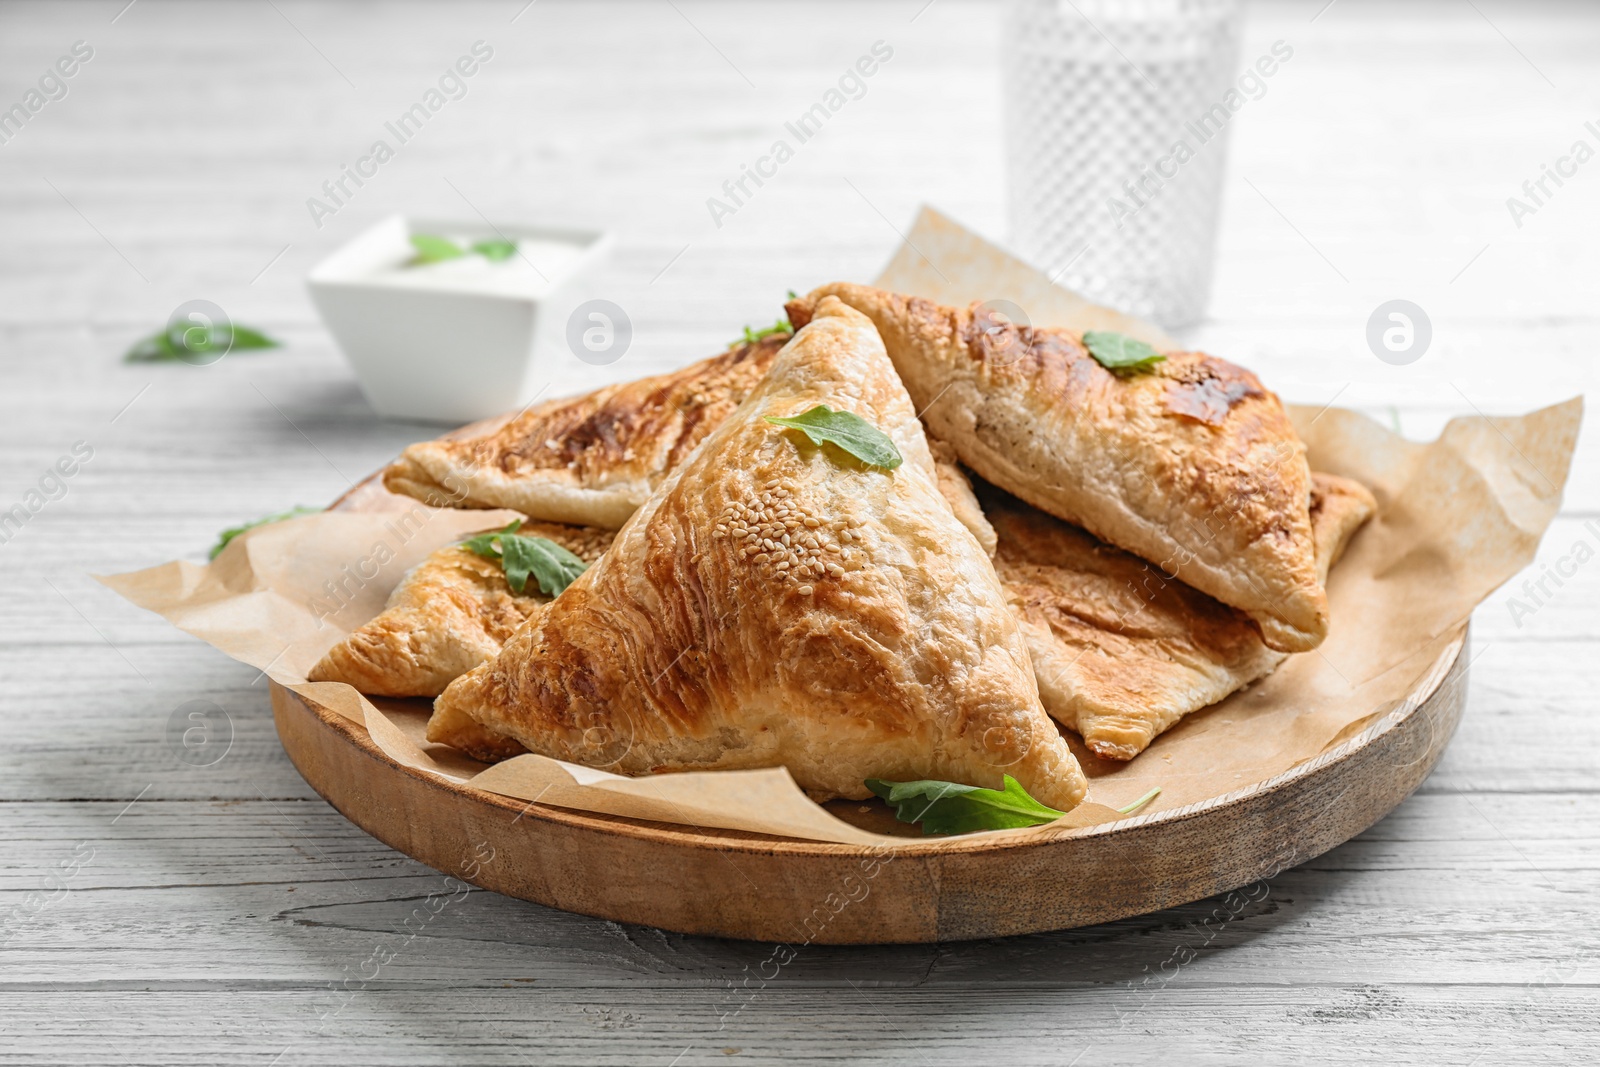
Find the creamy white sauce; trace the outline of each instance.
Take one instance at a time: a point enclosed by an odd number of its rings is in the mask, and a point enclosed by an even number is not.
[[[428,264],[408,265],[415,251],[410,250],[370,273],[367,280],[402,288],[493,293],[518,296],[537,296],[545,294],[567,277],[586,249],[585,245],[556,238],[514,238],[518,252],[496,263],[476,253]],[[440,234],[464,249],[482,237]]]

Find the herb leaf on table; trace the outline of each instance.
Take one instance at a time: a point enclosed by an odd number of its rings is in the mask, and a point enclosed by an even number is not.
[[[135,343],[124,355],[125,362],[159,362],[184,360],[190,357],[240,350],[280,347],[281,343],[258,330],[232,323],[211,324],[179,321]]]

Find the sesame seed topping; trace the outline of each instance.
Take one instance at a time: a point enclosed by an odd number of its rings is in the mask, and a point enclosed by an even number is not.
[[[857,540],[849,520],[828,518],[812,513],[809,502],[796,495],[796,488],[775,477],[757,485],[749,502],[735,501],[726,506],[715,536],[731,536],[741,546],[739,553],[766,579],[783,581],[810,595],[816,591],[818,582],[835,579],[860,566],[841,545]]]

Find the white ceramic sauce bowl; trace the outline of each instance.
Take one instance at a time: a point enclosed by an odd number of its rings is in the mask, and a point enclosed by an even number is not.
[[[376,224],[318,263],[307,278],[315,307],[352,366],[368,400],[380,415],[391,418],[453,423],[469,422],[518,408],[532,398],[535,363],[555,360],[564,349],[567,316],[587,297],[587,274],[611,250],[612,234],[598,230],[522,225],[499,228],[457,220],[411,219],[396,215]],[[517,243],[517,253],[498,263],[477,254],[409,267],[416,251],[409,239],[413,233],[445,237],[464,246],[474,241],[508,239]]]

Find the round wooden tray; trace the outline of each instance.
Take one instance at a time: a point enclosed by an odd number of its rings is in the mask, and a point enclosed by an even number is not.
[[[274,683],[274,719],[284,747],[303,777],[335,808],[374,837],[430,866],[497,892],[588,915],[689,933],[777,942],[847,944],[959,940],[1062,929],[1151,912],[1239,888],[1321,854],[1367,829],[1402,802],[1429,774],[1461,719],[1467,682],[1464,629],[1395,710],[1318,757],[1268,780],[1198,804],[1045,837],[917,841],[891,851],[647,822],[535,804],[451,783],[394,762],[352,721]]]
[[[1372,826],[1401,803],[1430,773],[1462,718],[1468,673],[1464,627],[1397,706],[1357,734],[1281,774],[1210,800],[1048,836],[914,841],[886,850],[645,821],[537,804],[453,783],[393,761],[360,727],[339,713],[271,682],[275,724],[287,754],[310,786],[358,827],[414,859],[487,889],[569,911],[686,933],[798,944],[928,943],[1067,929],[1155,911],[1238,889],[1322,854]],[[329,510],[390,511],[415,505],[384,490],[380,470],[349,490]],[[451,430],[445,439],[490,432],[509,415]]]

